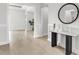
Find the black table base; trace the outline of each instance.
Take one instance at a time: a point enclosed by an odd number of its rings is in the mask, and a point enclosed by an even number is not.
[[[72,52],[72,36],[66,35],[66,42],[65,46],[66,44],[65,49],[65,53],[66,55],[70,55]],[[52,48],[53,47],[57,46],[57,33],[52,32],[51,40],[52,38],[51,43]]]
[[[70,55],[72,52],[72,36],[66,35],[66,49],[65,47],[66,51],[65,54],[68,55]]]
[[[52,47],[57,46],[57,33],[52,32],[52,36],[50,37],[52,37],[51,44]]]

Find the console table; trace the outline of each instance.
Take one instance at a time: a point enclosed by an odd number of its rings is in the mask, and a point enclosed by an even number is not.
[[[68,35],[64,35],[66,36],[66,42],[65,46],[66,44],[65,49],[65,53],[66,55],[70,55],[72,52],[72,36]],[[51,32],[51,36],[52,34],[51,39],[52,39],[51,42],[51,46],[53,47],[57,46],[57,33],[53,32]]]
[[[66,55],[70,55],[72,52],[72,37],[77,36],[79,35],[79,32],[78,34],[79,29],[77,30],[76,29],[78,28],[75,28],[74,30],[76,30],[69,33],[69,32],[62,31],[64,30],[60,31],[59,32],[59,28],[57,31],[54,27],[54,30],[50,29],[54,26],[51,26],[51,28],[49,28],[49,32],[51,32],[51,46],[53,47],[57,46],[57,34],[61,34],[65,35],[66,40],[65,49],[65,53]],[[69,30],[72,31],[70,29],[72,29],[73,31],[73,28],[71,28],[69,27],[70,28]],[[65,28],[65,27],[66,26],[62,27]],[[77,31],[78,32],[74,32],[76,31]],[[68,28],[67,26],[67,30]]]

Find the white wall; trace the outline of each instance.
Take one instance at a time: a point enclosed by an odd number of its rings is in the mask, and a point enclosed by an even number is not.
[[[48,28],[48,8],[47,7],[41,8],[42,7],[37,7],[35,8],[34,17],[34,37],[41,37],[47,35],[48,31],[47,32]]]
[[[57,16],[58,12],[58,11],[60,7],[61,6],[64,4],[53,3],[49,3],[51,4],[48,4],[48,24],[59,23],[60,24],[61,23],[58,19],[58,14]],[[51,32],[48,32],[48,40],[51,41]],[[48,29],[48,31],[49,31],[49,30]]]
[[[48,15],[49,19],[49,24],[53,24],[54,23],[58,24],[62,24],[58,19],[58,12],[59,8],[64,4],[61,4],[57,3],[59,4],[52,3],[48,5],[49,13],[49,17]],[[73,47],[73,52],[77,53],[78,55],[79,53],[79,36],[77,37],[73,37],[73,44],[72,42],[73,46],[72,49]],[[65,36],[64,35],[60,35],[59,33],[58,37],[58,41],[60,41],[60,46],[65,47]],[[69,26],[73,26],[71,27],[75,26],[74,27],[76,26],[79,27],[79,19],[78,21],[79,17],[74,23],[67,25]],[[48,36],[48,40],[51,41],[51,33],[49,31]],[[78,6],[79,8],[79,4],[75,4]]]
[[[45,7],[41,8],[41,14],[42,26],[42,34],[43,36],[48,34],[48,7]]]
[[[41,7],[36,7],[34,11],[34,37],[37,38],[35,37],[40,37],[42,34],[42,28],[41,30],[42,26],[41,15]]]
[[[8,19],[9,23],[9,30],[25,30],[26,19],[25,10],[19,8],[9,7],[9,9]]]
[[[0,45],[9,43],[8,36],[8,30],[7,21],[8,9],[8,4],[4,3],[0,3]]]

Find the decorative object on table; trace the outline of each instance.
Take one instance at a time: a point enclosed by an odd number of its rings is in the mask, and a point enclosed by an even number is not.
[[[30,25],[32,26],[32,30],[34,30],[34,19],[30,20],[29,21]]]
[[[61,7],[58,12],[58,17],[61,22],[65,24],[70,24],[74,22],[78,17],[79,13],[79,10],[76,4],[72,3],[67,3],[62,6]]]

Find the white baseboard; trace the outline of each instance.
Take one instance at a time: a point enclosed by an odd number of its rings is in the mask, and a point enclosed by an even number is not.
[[[47,36],[47,34],[43,35],[35,35],[34,38],[39,38],[40,37]]]
[[[8,31],[25,31],[25,29],[11,29]]]
[[[48,37],[48,41],[51,42],[51,41]]]
[[[9,44],[9,42],[0,42],[0,46],[1,45]]]

